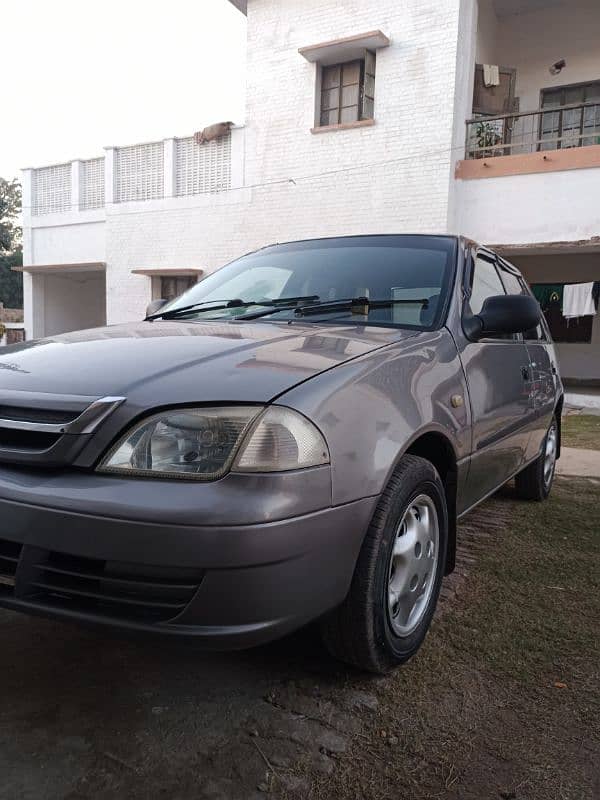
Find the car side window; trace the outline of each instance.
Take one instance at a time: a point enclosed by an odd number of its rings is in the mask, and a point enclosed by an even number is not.
[[[482,254],[476,254],[473,271],[470,297],[469,304],[473,314],[478,314],[482,309],[486,299],[493,296],[506,294],[495,265],[490,259],[490,257]]]
[[[508,294],[531,295],[523,280],[516,275],[501,267],[501,276]],[[536,327],[526,332],[523,338],[527,341],[546,341],[547,339],[543,325],[541,324]]]
[[[502,281],[508,295],[522,295],[527,293],[516,275],[510,272],[500,265],[500,273]]]

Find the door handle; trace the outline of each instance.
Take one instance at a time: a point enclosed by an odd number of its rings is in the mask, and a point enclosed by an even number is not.
[[[529,381],[530,379],[530,372],[528,367],[524,366],[522,367],[521,368],[521,373],[524,381]]]

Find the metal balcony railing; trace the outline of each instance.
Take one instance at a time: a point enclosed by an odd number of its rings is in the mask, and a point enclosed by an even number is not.
[[[508,155],[518,155],[552,150],[577,148],[600,144],[600,103],[585,103],[556,107],[550,107],[532,112],[521,112],[497,116],[480,116],[467,120],[466,159],[477,159]]]

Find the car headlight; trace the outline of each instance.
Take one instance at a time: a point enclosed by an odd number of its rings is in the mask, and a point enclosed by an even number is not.
[[[329,452],[322,435],[312,423],[297,412],[287,408],[275,406],[269,407],[246,406],[242,407],[177,409],[157,414],[140,422],[127,433],[108,454],[98,467],[98,471],[161,478],[167,477],[207,481],[219,479],[230,469],[239,472],[262,472],[287,471],[329,463]]]

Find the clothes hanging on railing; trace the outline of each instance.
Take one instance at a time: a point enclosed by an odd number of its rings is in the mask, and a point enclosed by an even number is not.
[[[531,287],[534,295],[538,301],[544,313],[548,312],[552,304],[559,303],[562,310],[563,290],[565,285],[561,284],[535,284]]]
[[[483,64],[483,78],[484,86],[487,88],[495,87],[500,85],[500,70],[498,65]]]
[[[563,297],[563,316],[567,319],[572,319],[587,316],[592,316],[596,314],[596,305],[594,301],[594,282],[589,283],[573,284],[564,286]]]

